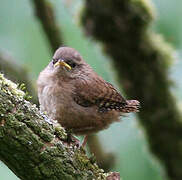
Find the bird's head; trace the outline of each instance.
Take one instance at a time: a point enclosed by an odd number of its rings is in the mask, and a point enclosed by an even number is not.
[[[57,49],[52,59],[52,60],[49,65],[54,73],[58,75],[59,76],[69,77],[72,78],[81,74],[82,72],[83,74],[84,69],[87,69],[88,65],[86,64],[81,56],[75,49],[68,47],[59,47],[61,48]]]

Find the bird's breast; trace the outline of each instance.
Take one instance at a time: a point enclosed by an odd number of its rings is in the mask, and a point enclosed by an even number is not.
[[[56,82],[50,83],[50,82],[40,88],[39,87],[38,93],[40,105],[40,107],[42,111],[46,111],[49,116],[54,119],[60,114],[62,115],[71,102],[71,98],[72,88],[63,84],[64,85],[60,85],[60,83]]]

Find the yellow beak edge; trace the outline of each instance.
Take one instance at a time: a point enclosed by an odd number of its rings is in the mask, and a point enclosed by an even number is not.
[[[72,69],[70,65],[69,65],[63,61],[61,61],[59,60],[58,62],[54,64],[54,67],[60,66],[64,66],[65,67],[69,70],[71,70]]]

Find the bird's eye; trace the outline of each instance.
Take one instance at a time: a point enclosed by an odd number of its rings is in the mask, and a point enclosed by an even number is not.
[[[53,59],[52,61],[53,65],[58,62],[58,59]]]
[[[66,60],[68,61],[64,61],[73,68],[76,67],[77,64],[74,62],[70,60]]]

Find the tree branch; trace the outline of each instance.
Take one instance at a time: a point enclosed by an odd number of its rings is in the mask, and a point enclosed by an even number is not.
[[[8,80],[1,74],[0,77],[0,148],[0,158],[17,176],[23,180],[33,180],[31,179],[42,180],[44,179],[49,180],[74,179],[108,179],[112,176],[120,176],[116,173],[105,174],[101,168],[100,170],[94,161],[90,161],[83,150],[78,148],[73,144],[69,145],[65,143],[67,135],[62,127],[57,124],[50,124],[45,121],[45,118],[48,122],[48,119],[40,114],[37,108],[26,100],[25,93],[17,88],[16,84]]]
[[[53,52],[62,44],[63,44],[63,39],[62,39],[60,31],[56,22],[56,21],[53,9],[51,4],[46,0],[32,0],[34,7],[35,13],[40,21],[40,22],[42,25],[44,31],[49,41]]]
[[[149,28],[149,26],[153,16],[152,11],[147,1],[139,0],[135,1],[129,0],[110,0],[104,1],[90,0],[86,0],[85,7],[82,16],[82,22],[87,33],[103,43],[104,48],[106,53],[111,56],[118,76],[119,81],[129,98],[137,98],[141,103],[142,108],[140,114],[139,112],[140,121],[145,128],[149,141],[152,152],[162,161],[170,178],[177,180],[182,180],[182,173],[181,169],[182,165],[182,151],[181,147],[182,141],[182,123],[180,113],[177,108],[175,101],[170,92],[170,85],[167,74],[169,63],[172,60],[170,47],[164,42],[160,36],[153,33]]]

